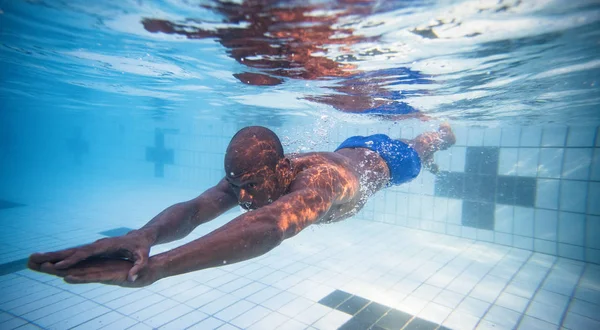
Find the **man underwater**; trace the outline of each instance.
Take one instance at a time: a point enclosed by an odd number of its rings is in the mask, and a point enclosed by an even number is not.
[[[455,137],[449,125],[443,123],[437,131],[422,134],[411,140],[394,140],[383,134],[349,137],[333,152],[319,152],[285,155],[279,137],[269,129],[259,126],[245,127],[235,134],[226,150],[224,165],[226,176],[214,186],[192,200],[175,204],[162,211],[143,227],[119,237],[104,238],[87,245],[54,252],[31,254],[28,265],[31,269],[63,277],[67,283],[100,283],[130,287],[142,287],[166,277],[254,258],[273,249],[286,239],[292,237],[311,224],[340,221],[357,213],[374,193],[388,186],[405,183],[417,177],[422,166],[436,172],[433,155],[437,150],[445,150],[455,143]],[[199,225],[214,219],[237,205],[252,211],[243,214],[205,236],[166,252],[149,256],[151,246],[183,238]]]

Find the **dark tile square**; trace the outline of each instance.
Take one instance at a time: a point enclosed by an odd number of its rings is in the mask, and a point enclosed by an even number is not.
[[[515,205],[516,195],[516,182],[518,178],[513,176],[498,176],[497,180],[496,191],[496,203],[506,204],[511,205]]]
[[[354,317],[366,323],[373,324],[386,313],[391,310],[391,307],[386,306],[375,302],[372,302],[364,308]]]
[[[28,258],[23,258],[25,259],[21,259],[2,264],[0,264],[0,276],[16,272],[27,268]]]
[[[496,175],[498,170],[499,148],[493,147],[467,147],[466,153],[465,172],[472,174],[479,174]]]
[[[494,226],[495,210],[495,204],[491,203],[467,201],[465,200],[462,207],[462,225],[476,228],[480,229],[484,229],[493,230]]]
[[[520,177],[515,180],[515,204],[517,205],[529,207],[534,207],[536,197],[536,193],[537,179],[529,177]]]
[[[351,315],[354,315],[364,307],[368,304],[370,303],[370,301],[364,298],[357,296],[352,296],[352,297],[346,300],[339,305],[336,309]]]
[[[339,326],[338,330],[365,330],[369,329],[370,330],[385,330],[375,325],[370,324],[358,319],[355,317],[353,317],[345,323],[340,327]]]
[[[4,200],[0,200],[0,209],[5,209],[17,207],[26,206],[23,204],[17,203],[9,201]]]
[[[422,319],[418,318],[414,318],[410,323],[409,322],[403,330],[433,330],[437,329],[439,325],[435,323]]]
[[[407,322],[413,318],[413,316],[407,313],[398,310],[392,309],[386,314],[378,321],[377,320],[376,325],[382,328],[390,330],[401,329]]]
[[[442,172],[436,177],[435,186],[435,195],[437,196],[453,198],[457,198],[461,199],[464,195],[464,182],[465,174],[458,172]]]
[[[339,290],[335,290],[327,296],[321,299],[319,302],[321,304],[335,309],[337,307],[343,302],[350,298],[352,295],[346,292]]]
[[[496,177],[489,175],[474,174],[472,175],[466,175],[464,182],[464,199],[466,200],[486,202],[494,202],[495,195],[496,189]]]
[[[114,237],[120,236],[124,235],[133,230],[133,229],[125,227],[121,227],[117,228],[109,230],[102,232],[98,233],[105,236]]]

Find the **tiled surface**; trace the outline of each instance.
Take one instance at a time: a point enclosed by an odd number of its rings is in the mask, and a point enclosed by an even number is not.
[[[333,224],[310,227],[264,256],[245,262],[191,273],[162,280],[147,288],[131,289],[100,285],[69,285],[54,277],[23,270],[0,276],[0,328],[93,329],[279,329],[336,329],[369,322],[376,318],[379,328],[385,329],[407,318],[414,320],[411,327],[432,328],[442,325],[444,329],[562,327],[566,329],[593,329],[600,323],[596,311],[600,303],[600,266],[484,242],[410,229],[392,224],[363,221],[356,218]],[[64,237],[61,228],[68,228],[75,238],[68,241],[69,245],[77,245],[103,237],[98,233],[119,227],[115,221],[104,224],[93,219],[117,216],[109,211],[124,202],[114,186],[104,193],[95,192],[95,198],[102,201],[106,214],[87,214],[89,229],[78,222],[86,207],[76,212],[80,217],[66,216],[62,208],[38,210],[34,207],[12,209],[10,217],[34,218],[27,214],[49,214],[43,231],[19,233],[18,240],[9,241],[22,255],[66,244],[47,245],[46,241]],[[129,194],[133,200],[143,196],[149,204],[162,203],[160,193],[165,187],[158,185]],[[197,229],[185,242],[211,231],[240,211],[235,211]],[[568,245],[577,235],[575,229],[557,238]],[[535,220],[530,230],[532,243],[536,236],[544,238],[547,232],[536,230]],[[129,228],[137,228],[148,220],[141,218],[133,222],[120,221]],[[525,216],[533,209],[510,206],[516,215]],[[172,248],[178,244],[155,246],[152,254]],[[15,242],[33,242],[23,246]],[[559,212],[557,226],[563,219]]]

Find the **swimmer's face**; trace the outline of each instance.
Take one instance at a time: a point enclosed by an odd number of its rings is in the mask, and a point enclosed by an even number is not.
[[[230,172],[226,174],[226,179],[237,197],[239,205],[246,210],[253,210],[268,205],[280,197],[282,189],[278,185],[279,181],[278,179],[277,170],[265,165],[260,167],[240,173]]]

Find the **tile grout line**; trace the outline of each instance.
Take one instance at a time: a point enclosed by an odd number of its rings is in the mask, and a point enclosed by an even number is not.
[[[544,277],[540,283],[535,290],[524,309],[517,322],[517,323],[516,327],[520,326],[525,316],[527,311],[531,305],[534,299],[537,294],[541,289],[543,285],[546,281],[549,276],[549,275],[554,268],[555,268],[558,261],[558,257],[555,256],[555,260],[550,268],[546,273]],[[531,259],[531,257],[527,260]]]
[[[575,295],[582,281],[583,277],[585,273],[588,268],[588,263],[584,263],[584,268],[583,266],[577,282],[572,291],[569,298],[568,303],[560,318],[559,325],[560,328],[564,328],[564,323],[566,319],[567,315],[570,310],[572,306],[572,302],[576,299]]]

